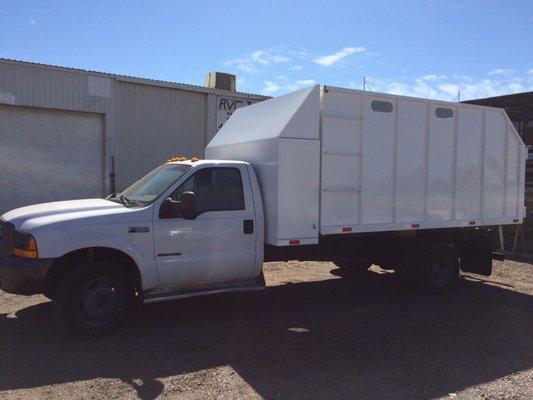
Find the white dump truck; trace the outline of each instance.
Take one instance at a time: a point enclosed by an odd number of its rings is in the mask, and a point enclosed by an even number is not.
[[[0,287],[6,292],[22,294],[42,293],[54,301],[55,318],[65,330],[81,335],[96,336],[108,333],[123,323],[129,305],[216,293],[264,289],[262,262],[290,260],[328,260],[340,267],[362,273],[373,264],[396,271],[405,282],[424,292],[440,292],[450,289],[461,270],[490,275],[493,256],[491,234],[496,226],[522,223],[524,213],[525,146],[503,110],[466,104],[450,103],[338,88],[315,86],[237,110],[206,148],[207,160],[173,158],[126,189],[105,199],[76,200],[34,205],[7,212],[1,219]]]

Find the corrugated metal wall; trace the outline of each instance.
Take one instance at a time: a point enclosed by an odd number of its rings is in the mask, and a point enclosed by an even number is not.
[[[206,145],[207,95],[202,93],[122,82],[117,82],[117,91],[115,107],[115,126],[114,149],[117,185],[119,190],[143,176],[150,170],[156,167],[174,155],[196,156],[202,156]]]
[[[40,107],[67,110],[101,113],[109,113],[111,104],[111,96],[106,97],[89,95],[88,75],[82,72],[78,73],[44,67],[36,65],[6,61],[0,63],[0,103],[15,105]]]

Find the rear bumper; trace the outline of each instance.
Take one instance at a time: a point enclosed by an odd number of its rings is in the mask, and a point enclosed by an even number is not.
[[[8,293],[28,295],[42,293],[44,280],[47,273],[54,260],[55,259],[27,259],[11,256],[0,257],[0,289]]]

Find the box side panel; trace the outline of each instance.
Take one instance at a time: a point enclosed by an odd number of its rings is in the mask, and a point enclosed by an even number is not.
[[[249,162],[253,167],[258,179],[261,191],[264,210],[265,224],[265,242],[273,245],[277,245],[278,219],[278,180],[279,152],[278,139],[263,140],[220,146],[215,146],[206,148],[206,157],[212,159],[240,160]]]
[[[504,216],[510,218],[518,218],[518,181],[519,183],[518,176],[520,167],[519,162],[520,158],[519,153],[521,147],[509,128],[507,129],[506,134],[507,139],[506,168],[505,194],[504,203]]]
[[[362,162],[361,181],[361,215],[360,220],[362,224],[389,223],[393,221],[393,180],[394,173],[393,169],[395,149],[395,100],[368,95],[364,97],[363,106]],[[390,105],[381,103],[389,103]]]
[[[503,110],[477,106],[327,87],[324,91],[322,107],[321,233],[328,234],[413,229],[430,229],[519,223],[524,214],[525,153],[523,144]],[[390,105],[378,105],[378,111],[372,105],[374,99]],[[337,189],[339,193],[328,191],[328,185]],[[344,153],[346,158],[342,160],[340,153]]]
[[[454,117],[450,118],[438,118],[436,112],[437,106],[433,104],[430,107],[429,122],[428,171],[427,216],[429,221],[447,221],[452,219],[453,197],[455,145],[455,124],[456,110],[454,110]]]
[[[290,138],[319,139],[319,122],[320,112],[319,108],[320,98],[320,93],[319,86],[315,85],[314,87],[301,90],[305,96],[301,96],[299,107],[297,109],[292,115],[290,120],[279,134],[280,137]],[[283,110],[284,105],[280,105],[278,109]]]
[[[506,139],[506,122],[500,112],[494,111],[486,111],[485,124],[485,141],[484,172],[483,203],[483,214],[484,220],[503,218],[504,190],[504,179],[505,157],[506,151],[505,147]]]
[[[481,179],[482,181],[481,169],[483,118],[484,113],[482,109],[466,108],[460,108],[458,113],[457,146],[455,201],[455,219],[462,220],[473,220],[480,224],[481,212]]]
[[[348,227],[359,223],[360,181],[362,118],[362,95],[356,93],[329,91],[323,97],[322,132],[321,155],[322,159],[321,168],[321,227],[327,226],[334,227],[341,232],[343,227]]]
[[[395,215],[398,222],[417,222],[425,220],[425,204],[427,145],[428,137],[427,133],[429,108],[427,104],[404,100],[399,100],[398,105],[396,171]]]
[[[521,223],[526,216],[525,195],[525,176],[526,162],[528,154],[527,148],[521,143],[519,166],[518,181],[519,179],[518,190],[518,202],[517,206],[518,208],[517,217]]]
[[[279,173],[278,178],[279,182],[277,194],[278,200],[278,241],[294,239],[315,239],[311,242],[306,240],[306,244],[318,242],[319,204],[319,157],[320,145],[318,140],[286,139],[279,139]]]

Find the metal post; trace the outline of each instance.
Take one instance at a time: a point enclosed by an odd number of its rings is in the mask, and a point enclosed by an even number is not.
[[[502,225],[498,226],[499,239],[500,245],[500,250],[503,252],[505,250],[504,243],[504,239]]]

